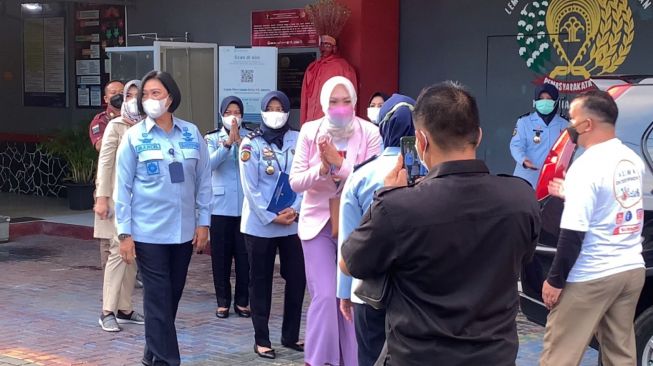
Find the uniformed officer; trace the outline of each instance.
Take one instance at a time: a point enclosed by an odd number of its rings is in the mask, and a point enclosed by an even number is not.
[[[213,193],[211,227],[211,254],[213,278],[217,304],[217,308],[215,313],[218,318],[228,318],[231,301],[231,283],[230,283],[232,260],[235,261],[235,272],[236,276],[234,300],[234,310],[241,317],[250,317],[248,289],[249,281],[249,264],[243,235],[240,230],[243,196],[238,159],[238,149],[241,141],[250,131],[241,127],[244,110],[242,100],[235,96],[230,96],[223,99],[220,109],[222,121],[222,127],[210,132],[206,136],[211,164]]]
[[[117,231],[120,242],[120,254],[128,264],[137,259],[144,285],[143,300],[146,345],[143,360],[145,365],[180,365],[180,360],[175,325],[178,304],[184,288],[189,264],[194,245],[199,252],[204,248],[208,239],[211,209],[211,182],[208,150],[202,135],[194,124],[176,118],[172,114],[180,104],[181,96],[178,86],[169,73],[154,70],[145,75],[137,98],[139,110],[149,117],[132,127],[125,133],[117,152],[116,182],[114,192]]]
[[[349,176],[344,186],[341,199],[338,242],[339,246],[338,258],[342,258],[340,248],[349,235],[360,223],[364,213],[371,205],[375,191],[383,187],[384,179],[396,164],[397,158],[400,154],[400,138],[406,136],[414,136],[412,112],[415,102],[412,98],[398,94],[393,94],[381,108],[379,115],[380,123],[379,127],[385,149],[381,155],[373,158],[355,168],[354,172]],[[338,269],[337,297],[341,299],[340,308],[346,319],[351,320],[351,307],[353,302],[354,319],[358,349],[358,366],[373,366],[379,356],[385,341],[385,313],[383,309],[378,310],[366,304],[353,293],[360,281],[344,274]]]
[[[515,127],[510,144],[511,154],[516,163],[513,174],[526,180],[535,188],[542,165],[553,145],[561,134],[568,126],[569,122],[557,113],[559,107],[558,103],[559,93],[556,87],[550,84],[543,84],[535,89],[535,111],[531,113],[520,116]]]
[[[286,282],[281,342],[286,347],[303,352],[303,343],[299,341],[299,334],[302,307],[306,283],[302,247],[297,234],[297,220],[299,213],[302,195],[294,193],[290,188],[288,177],[293,161],[298,136],[298,132],[292,131],[287,123],[291,103],[283,92],[272,91],[263,98],[261,104],[261,113],[263,122],[259,128],[243,139],[240,149],[240,163],[242,183],[245,198],[242,215],[241,230],[244,234],[250,263],[250,299],[255,338],[254,351],[262,358],[275,358],[276,354],[271,345],[268,326],[271,302],[274,264],[278,248],[281,267],[279,272]]]
[[[413,185],[407,185],[407,174],[399,158],[383,184],[390,188],[379,191],[359,225],[342,245],[341,269],[364,281],[385,278],[390,296],[384,302],[389,330],[387,334],[387,354],[378,360],[384,365],[439,365],[456,366],[479,365],[514,365],[519,346],[515,318],[518,308],[517,280],[522,263],[532,257],[539,232],[539,207],[532,190],[521,178],[492,176],[484,162],[476,158],[476,150],[481,140],[479,114],[475,98],[457,83],[446,82],[425,89],[418,99],[413,113],[417,154],[430,171],[424,179]]]

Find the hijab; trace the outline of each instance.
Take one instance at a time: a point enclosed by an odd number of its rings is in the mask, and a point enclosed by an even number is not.
[[[322,110],[328,123],[327,132],[336,139],[347,139],[353,135],[355,129],[354,122],[356,118],[355,113],[355,109],[357,101],[357,94],[354,86],[350,80],[342,76],[334,76],[326,81],[321,89],[320,100]],[[352,121],[345,126],[341,127],[333,123],[329,119],[329,114],[330,98],[333,91],[338,85],[344,86],[348,93],[351,99],[352,107],[354,110],[352,117]]]
[[[393,94],[390,98],[386,100],[379,114],[379,128],[383,141],[383,147],[399,147],[401,137],[415,135],[412,116],[412,111],[416,102],[412,98],[399,94]]]
[[[281,150],[283,147],[283,141],[285,133],[291,128],[287,121],[281,128],[276,129],[272,129],[262,122],[260,125],[263,139],[269,144],[276,144]],[[273,99],[277,99],[281,104],[284,113],[290,113],[290,102],[286,94],[280,91],[270,91],[261,99],[261,112],[265,112],[269,104]]]
[[[121,115],[124,121],[130,125],[132,125],[140,121],[145,117],[138,112],[138,108],[136,108],[136,113],[131,113],[128,109],[127,97],[130,88],[135,87],[140,90],[141,84],[141,80],[131,80],[125,84],[123,91],[123,102],[121,108]],[[134,100],[136,97],[134,95]]]
[[[542,93],[548,93],[554,101],[558,101],[559,96],[559,92],[557,88],[553,85],[548,83],[544,83],[536,88],[534,98],[535,100],[539,100]],[[539,116],[546,124],[548,126],[557,113],[559,105],[556,103],[554,110],[550,113],[546,115],[542,114],[538,111],[536,111]]]

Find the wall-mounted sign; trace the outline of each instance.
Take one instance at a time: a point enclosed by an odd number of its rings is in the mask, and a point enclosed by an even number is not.
[[[115,47],[126,46],[125,29],[125,7],[113,5],[77,4],[75,10],[75,64],[77,89],[77,107],[105,107],[102,95],[102,91],[105,85],[109,80],[109,71],[106,66],[108,57],[105,51],[106,47]]]
[[[561,93],[576,94],[593,88],[590,76],[615,73],[628,58],[635,35],[635,22],[631,5],[642,7],[641,11],[646,11],[651,5],[651,1],[605,0],[590,0],[578,1],[558,0],[530,1],[508,0],[504,10],[509,15],[517,14],[517,40],[519,56],[524,60],[527,67],[537,74],[535,84],[549,83],[555,85]]]
[[[30,106],[67,107],[65,58],[65,18],[61,16],[46,16],[31,14],[26,14],[23,23],[23,57],[24,65],[23,74],[24,106]]]
[[[219,100],[222,101],[225,97],[235,95],[243,101],[245,112],[243,119],[248,122],[261,122],[260,105],[262,97],[270,91],[277,89],[277,48],[269,47],[238,48],[234,47],[219,47]]]
[[[318,35],[312,23],[309,19],[304,9],[290,9],[288,10],[258,11],[252,13],[252,33],[251,42],[252,46],[272,46],[280,48],[307,47],[318,47]]]

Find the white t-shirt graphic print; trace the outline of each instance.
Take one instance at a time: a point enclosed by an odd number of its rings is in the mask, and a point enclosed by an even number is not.
[[[568,277],[567,282],[583,282],[605,277],[632,269],[645,267],[642,255],[641,232],[643,225],[642,178],[646,168],[640,157],[615,138],[590,147],[572,164],[565,178],[564,188],[565,194],[565,204],[561,221],[561,228],[576,231],[586,232],[580,253]]]

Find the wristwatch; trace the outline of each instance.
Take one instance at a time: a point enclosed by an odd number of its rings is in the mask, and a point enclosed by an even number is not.
[[[131,235],[130,234],[126,234],[122,233],[124,234],[119,234],[118,237],[119,241],[121,241],[131,237]]]

